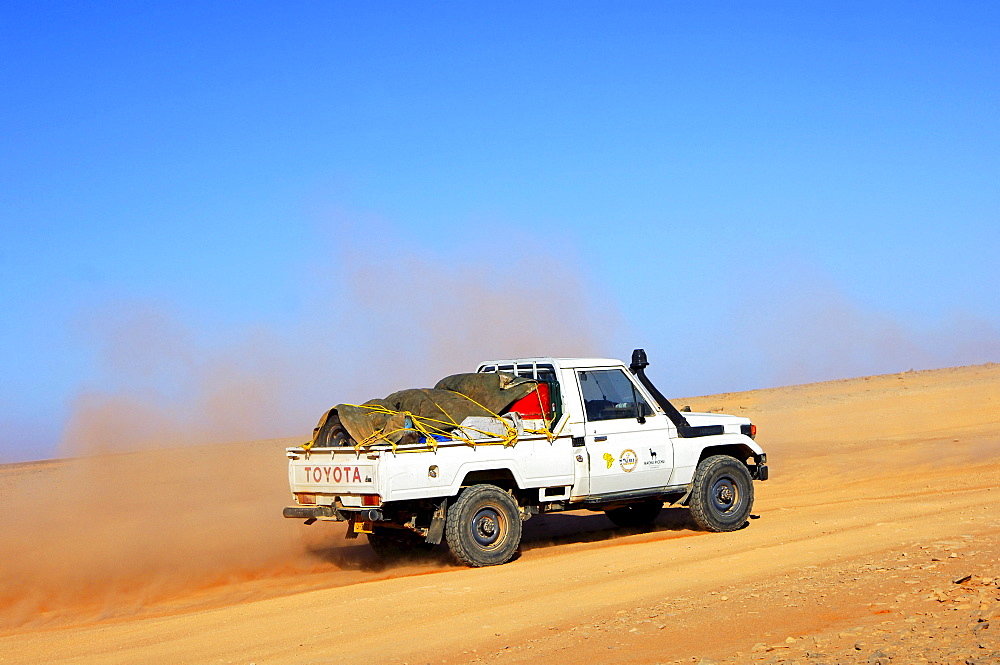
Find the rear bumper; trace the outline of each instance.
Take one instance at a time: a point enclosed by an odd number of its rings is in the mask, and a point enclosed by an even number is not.
[[[299,505],[297,506],[288,506],[284,508],[283,515],[285,518],[300,519],[330,519],[341,520],[344,518],[336,512],[333,507],[320,505],[310,506]]]
[[[385,520],[382,510],[375,508],[349,509],[338,509],[331,506],[317,505],[297,505],[285,507],[283,513],[284,518],[314,520],[319,519],[337,521],[357,521],[376,522]]]

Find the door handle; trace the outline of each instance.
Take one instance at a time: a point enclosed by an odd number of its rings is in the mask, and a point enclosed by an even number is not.
[[[600,442],[605,441],[607,440],[607,436],[595,436],[594,439],[595,442]]]

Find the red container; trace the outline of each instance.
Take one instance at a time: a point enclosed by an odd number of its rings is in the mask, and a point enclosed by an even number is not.
[[[552,410],[551,407],[549,387],[546,383],[539,383],[536,390],[534,390],[526,396],[511,405],[507,412],[517,412],[525,419],[547,419]]]

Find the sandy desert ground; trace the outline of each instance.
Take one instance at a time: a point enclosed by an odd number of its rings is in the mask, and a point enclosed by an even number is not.
[[[769,453],[772,479],[758,484],[754,517],[747,528],[726,535],[693,531],[685,509],[666,508],[652,531],[615,530],[602,514],[581,512],[535,517],[525,524],[525,543],[517,561],[495,568],[465,569],[439,554],[387,568],[361,542],[343,540],[341,525],[286,523],[279,514],[287,499],[282,440],[0,467],[0,663],[234,663],[244,665],[327,663],[827,663],[1000,663],[1000,364],[989,364],[676,400],[677,405],[751,416],[759,427],[758,439]]]

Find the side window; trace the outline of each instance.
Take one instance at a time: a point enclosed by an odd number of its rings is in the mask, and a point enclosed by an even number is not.
[[[578,371],[578,375],[583,395],[587,419],[593,421],[634,418],[639,414],[647,417],[652,415],[652,410],[623,371],[618,369]]]

